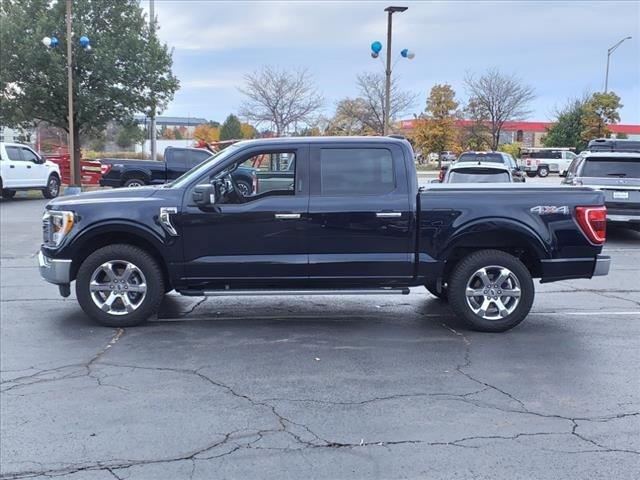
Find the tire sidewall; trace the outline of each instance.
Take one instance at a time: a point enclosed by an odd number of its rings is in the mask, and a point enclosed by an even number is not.
[[[448,294],[449,302],[457,315],[464,320],[469,327],[475,330],[487,332],[501,332],[513,328],[525,319],[532,306],[535,294],[534,284],[530,273],[524,264],[517,258],[505,252],[497,250],[484,250],[470,255],[459,262],[452,273],[448,288]],[[468,280],[479,268],[496,265],[508,268],[517,278],[520,284],[521,292],[520,302],[514,311],[504,319],[498,320],[488,320],[476,315],[467,304],[465,292]]]
[[[544,178],[548,176],[549,174],[550,173],[548,168],[546,167],[541,167],[538,171],[538,175],[542,178]]]
[[[59,194],[61,185],[60,179],[55,175],[53,174],[48,177],[46,186],[43,192],[44,197],[48,199],[56,198]],[[51,181],[56,181],[57,189],[55,193],[52,193],[51,188]]]
[[[146,185],[146,183],[144,180],[137,178],[130,178],[125,181],[123,186],[126,188],[138,188]],[[139,185],[132,186],[131,183],[136,183]]]
[[[81,265],[78,271],[75,288],[78,301],[85,312],[101,324],[110,327],[126,327],[138,325],[145,322],[150,316],[156,313],[165,291],[162,273],[156,261],[146,251],[134,246],[121,244],[108,246],[100,249],[88,256]],[[139,268],[145,276],[147,287],[146,296],[142,303],[134,312],[124,315],[112,315],[102,311],[94,304],[89,288],[92,274],[101,264],[113,260],[124,260],[130,262]]]

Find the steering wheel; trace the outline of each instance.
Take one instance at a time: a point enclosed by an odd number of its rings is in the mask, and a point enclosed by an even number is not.
[[[245,203],[247,200],[245,196],[241,192],[231,174],[232,173],[227,173],[223,178],[223,182],[225,190],[225,194],[229,196],[233,203]]]

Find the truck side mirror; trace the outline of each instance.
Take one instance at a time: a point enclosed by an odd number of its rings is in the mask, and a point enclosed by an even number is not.
[[[202,184],[196,186],[193,191],[192,198],[194,202],[197,206],[201,208],[211,207],[216,204],[217,197],[216,193],[217,193],[215,184]]]

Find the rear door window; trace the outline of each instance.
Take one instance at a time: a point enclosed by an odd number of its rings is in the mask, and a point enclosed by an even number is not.
[[[479,169],[466,168],[452,171],[449,176],[448,183],[504,183],[510,181],[508,172],[498,171],[491,169]]]
[[[458,160],[458,162],[488,162],[499,163],[504,164],[504,159],[502,155],[498,153],[463,153]]]
[[[383,148],[323,148],[320,152],[320,193],[327,196],[336,195],[380,195],[392,192],[396,187],[392,154],[390,150]]]
[[[637,158],[630,158],[626,159],[614,158],[587,158],[581,173],[581,177],[596,177],[640,178],[640,156]]]

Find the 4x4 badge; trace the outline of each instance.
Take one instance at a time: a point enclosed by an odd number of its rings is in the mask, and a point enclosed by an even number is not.
[[[569,206],[550,206],[536,206],[531,208],[530,210],[532,213],[536,213],[540,215],[563,214],[569,214]]]

